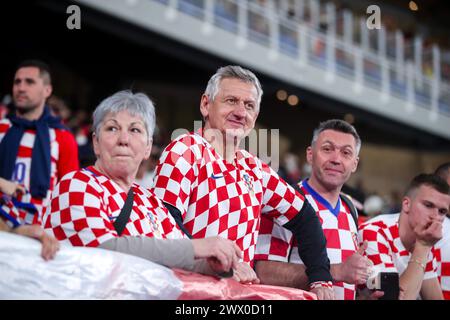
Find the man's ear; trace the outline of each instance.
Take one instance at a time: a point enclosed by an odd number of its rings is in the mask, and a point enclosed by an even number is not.
[[[403,197],[402,202],[402,212],[407,213],[405,214],[409,214],[411,203],[411,198],[407,197],[409,196],[404,196],[406,197]]]
[[[210,102],[210,101],[209,97],[205,94],[203,94],[201,98],[200,107],[200,111],[202,115],[205,122],[209,114]]]
[[[49,98],[51,96],[53,89],[51,84],[49,84],[44,86],[44,93],[45,99]]]
[[[359,157],[356,157],[354,163],[353,162],[353,167],[351,172],[354,173],[357,169],[359,162]]]
[[[313,151],[311,146],[309,146],[308,148],[307,146],[306,153],[306,159],[308,163],[308,164],[312,165]]]

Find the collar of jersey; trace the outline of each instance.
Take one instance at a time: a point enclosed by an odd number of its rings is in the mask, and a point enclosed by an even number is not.
[[[329,202],[325,199],[309,185],[307,181],[309,179],[306,179],[302,181],[302,185],[307,192],[317,201],[326,207],[331,213],[337,217],[339,215],[340,209],[340,200],[339,198],[335,208],[333,208]]]

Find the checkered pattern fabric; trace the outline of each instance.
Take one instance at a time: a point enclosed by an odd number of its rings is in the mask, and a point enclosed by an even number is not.
[[[351,215],[350,210],[343,201],[339,199],[340,212],[336,216],[328,209],[327,204],[316,198],[300,183],[299,185],[304,193],[306,198],[310,203],[316,212],[322,225],[327,242],[327,253],[331,264],[338,264],[343,262],[357,250],[357,228]],[[297,244],[295,239],[290,231],[267,219],[263,218],[261,222],[261,229],[256,248],[255,260],[271,260],[303,264],[298,252]],[[333,282],[333,288],[337,299],[355,300],[355,285],[341,282]]]
[[[450,218],[446,217],[444,221],[443,226],[443,238],[435,245],[436,251],[436,257],[438,264],[438,276],[442,289],[445,300],[450,300]]]
[[[261,213],[275,220],[281,225],[287,223],[300,211],[303,205],[303,199],[268,166],[252,155],[243,150],[237,151],[236,156],[232,163],[226,162],[200,134],[201,133],[182,135],[172,142],[164,151],[157,166],[154,184],[154,193],[165,202],[176,207],[181,212],[184,224],[194,238],[203,238],[209,236],[219,236],[233,240],[243,250],[243,261],[253,264],[255,247],[260,225]]]
[[[368,246],[365,253],[370,260],[381,270],[387,272],[397,272],[401,275],[407,267],[411,254],[406,250],[399,237],[399,231],[398,222],[400,214],[384,214],[369,220],[360,227],[359,234],[361,241],[368,241]],[[428,257],[424,277],[425,280],[437,277],[437,270],[436,251],[434,246]]]
[[[14,206],[11,199],[0,193],[3,199],[0,202],[0,218],[4,219],[7,224],[11,226],[19,224],[41,224],[44,211],[49,202],[52,191],[59,178],[71,171],[78,169],[78,151],[75,139],[69,131],[57,129],[49,129],[51,146],[50,150],[51,160],[51,166],[50,187],[45,198],[33,198],[29,192],[23,194],[19,194],[15,200],[24,204],[32,204],[35,209],[37,209],[37,213]],[[32,152],[36,135],[34,130],[26,130],[21,140],[17,156],[15,170],[13,174],[12,180],[23,185],[29,190],[30,186],[30,176]],[[4,119],[0,121],[0,143],[11,126],[10,119]]]
[[[58,239],[76,246],[86,246],[95,247],[108,240],[118,236],[113,224],[119,215],[127,197],[127,192],[123,191],[116,183],[93,168],[89,168],[70,173],[63,177],[54,190],[50,204],[44,216],[44,227]],[[162,238],[181,238],[183,234],[160,200],[155,197],[150,191],[133,183],[134,201],[129,220],[122,234],[124,236],[144,236]]]

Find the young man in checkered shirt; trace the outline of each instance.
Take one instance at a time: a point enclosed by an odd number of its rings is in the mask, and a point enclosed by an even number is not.
[[[352,216],[350,209],[340,196],[341,189],[344,184],[356,170],[361,142],[360,138],[354,127],[344,121],[333,119],[321,123],[314,131],[311,144],[306,151],[307,160],[312,168],[311,177],[299,183],[299,187],[316,212],[321,222],[327,242],[327,251],[331,266],[331,271],[334,280],[333,285],[336,299],[355,300],[355,284],[365,283],[369,275],[370,261],[361,255],[363,248],[358,248],[357,233],[357,226]],[[256,249],[256,271],[263,283],[293,287],[304,288],[305,284],[305,266],[296,251],[297,245],[291,232],[281,227],[273,221],[263,217],[261,223],[261,230]]]
[[[438,269],[438,274],[442,289],[443,293],[444,299],[450,300],[450,212],[444,220],[443,225],[443,236],[441,240],[435,245],[437,251]],[[439,176],[445,180],[450,186],[450,161],[441,165],[436,169],[435,174]]]
[[[293,231],[296,237],[306,244],[299,248],[300,254],[306,263],[309,282],[320,299],[331,299],[334,295],[328,286],[332,278],[329,271],[329,261],[326,254],[325,239],[317,217],[304,198],[285,182],[266,164],[256,157],[238,147],[240,143],[253,129],[259,112],[262,90],[259,81],[253,73],[238,66],[227,66],[219,69],[210,79],[205,92],[201,97],[200,110],[205,122],[202,131],[180,136],[169,144],[161,155],[154,181],[154,192],[167,206],[180,225],[194,238],[201,238],[218,235],[234,241],[243,251],[243,260],[235,271],[235,277],[242,282],[259,282],[251,266],[253,262],[256,243],[262,214],[267,216]]]
[[[403,291],[403,298],[408,300],[420,298],[427,300],[443,299],[442,293],[437,276],[436,250],[434,246],[442,237],[442,223],[449,211],[450,205],[450,188],[444,180],[436,175],[420,174],[414,178],[408,187],[402,201],[402,208],[400,214],[390,214],[380,215],[368,221],[360,227],[360,238],[368,243],[365,253],[374,264],[374,268],[384,272],[398,272],[400,276],[400,287]]]

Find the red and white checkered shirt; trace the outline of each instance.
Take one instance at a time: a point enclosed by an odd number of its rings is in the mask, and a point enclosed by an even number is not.
[[[23,194],[19,194],[15,200],[26,206],[31,204],[37,211],[37,215],[28,210],[20,209],[12,203],[11,198],[0,193],[3,199],[0,202],[0,218],[2,218],[11,226],[19,224],[41,224],[42,220],[42,216],[49,202],[52,190],[59,179],[67,173],[78,169],[78,148],[75,139],[71,133],[67,130],[55,129],[49,129],[51,147],[50,148],[51,161],[50,172],[50,187],[45,198],[33,198],[29,192]],[[33,148],[36,136],[36,131],[31,129],[25,131],[19,145],[15,169],[11,180],[23,184],[28,191],[30,188],[31,164]],[[5,118],[0,121],[0,143],[12,124],[9,119]]]
[[[283,225],[292,219],[301,209],[303,205],[303,200],[292,187],[286,184],[271,168],[256,157],[243,150],[238,150],[232,163],[226,162],[200,134],[185,134],[174,140],[164,151],[157,166],[154,184],[154,192],[163,201],[177,208],[181,213],[185,227],[191,233],[194,238],[202,238],[210,236],[220,236],[234,241],[243,251],[243,261],[252,264],[260,225],[261,213],[277,220],[279,224]]]
[[[377,268],[384,272],[397,272],[401,275],[407,267],[411,254],[410,252],[406,250],[399,236],[399,227],[398,222],[400,214],[383,214],[369,220],[360,227],[359,235],[361,242],[368,241],[368,246],[365,252],[366,256],[372,261]],[[437,272],[436,249],[433,247],[427,258],[427,262],[424,275],[424,280],[437,277]]]
[[[450,218],[446,217],[443,223],[443,236],[441,240],[435,245],[436,251],[436,257],[438,264],[438,271],[437,271],[442,290],[443,291],[444,299],[450,300]]]
[[[75,246],[86,246],[95,247],[108,240],[118,236],[113,224],[119,215],[127,197],[127,192],[123,191],[116,183],[92,167],[70,173],[63,177],[53,192],[50,204],[44,216],[44,227],[59,240],[70,243]],[[144,236],[162,238],[182,238],[183,234],[160,200],[155,197],[150,191],[133,183],[134,200],[130,217],[122,234],[124,236]]]
[[[299,185],[304,193],[306,198],[315,210],[321,223],[327,242],[327,254],[331,264],[338,264],[343,262],[357,250],[357,228],[351,214],[350,210],[347,206],[340,198],[335,208],[334,208],[305,182],[301,182]],[[281,227],[272,221],[263,217],[261,221],[261,228],[256,249],[255,260],[271,260],[302,264],[304,263],[299,256],[296,240],[290,231]],[[336,299],[345,300],[355,300],[355,285],[341,282],[334,282],[333,287]]]

